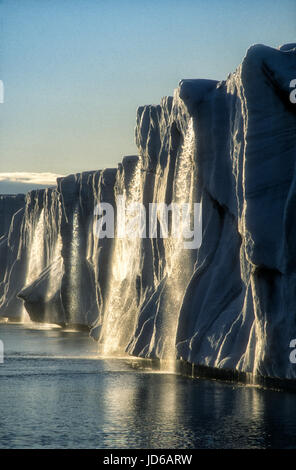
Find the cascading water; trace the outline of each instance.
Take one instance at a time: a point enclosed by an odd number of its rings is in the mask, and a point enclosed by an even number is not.
[[[28,238],[27,247],[28,245],[27,264],[27,269],[25,281],[25,288],[31,284],[35,281],[42,271],[44,267],[45,259],[44,240],[45,242],[45,232],[44,209],[42,209],[38,217],[33,217],[28,226],[26,227]],[[25,308],[23,307],[22,322],[27,323],[31,321],[29,316]]]
[[[102,329],[99,341],[101,353],[104,355],[123,353],[129,337],[133,332],[137,316],[138,299],[136,281],[137,277],[140,273],[141,247],[141,243],[140,234],[136,232],[132,237],[133,225],[138,209],[136,204],[141,202],[142,192],[142,174],[139,162],[134,170],[134,174],[127,189],[117,188],[118,196],[122,197],[126,207],[121,210],[117,210],[117,230],[111,262],[111,272],[107,297],[104,309]],[[129,234],[122,233],[125,228]]]
[[[60,231],[61,214],[59,198],[56,192],[51,190],[45,190],[45,191],[29,194],[27,202],[27,208],[23,226],[23,237],[26,249],[24,284],[23,288],[18,292],[18,297],[25,302],[22,312],[23,321],[27,322],[31,319],[35,322],[53,323],[57,320],[56,303],[60,289],[62,266],[62,260],[61,253],[62,243]],[[41,305],[37,308],[38,302]]]
[[[62,265],[63,263],[61,255],[62,245],[61,235],[57,233],[57,237],[55,242],[51,253],[49,275],[48,282],[45,299],[48,304],[51,301],[56,293],[59,289],[60,285],[60,274],[62,271]],[[44,321],[49,324],[51,315],[50,309],[45,312],[45,317]]]
[[[176,336],[179,314],[182,304],[184,294],[188,283],[192,274],[195,255],[192,250],[184,248],[184,231],[188,226],[188,219],[180,216],[178,226],[178,233],[171,234],[165,245],[167,263],[166,268],[167,280],[161,307],[163,312],[160,326],[164,340],[161,349],[161,358],[164,362],[164,368],[174,370],[176,355]],[[182,211],[187,207],[189,220],[191,219],[193,205],[194,191],[194,182],[195,174],[192,170],[194,166],[195,137],[192,117],[189,122],[188,126],[182,147],[176,163],[172,202]]]
[[[39,216],[38,220],[35,226],[33,226],[30,234],[31,238],[29,242],[29,250],[27,270],[26,281],[26,286],[32,283],[40,274],[44,266],[44,252],[45,232],[44,209],[42,209]]]
[[[104,352],[125,350],[135,356],[175,361],[176,355],[191,363],[275,377],[295,378],[295,368],[289,359],[291,338],[296,337],[295,319],[289,308],[295,304],[293,230],[295,143],[295,117],[287,103],[287,79],[295,68],[295,55],[292,50],[275,50],[259,45],[250,47],[241,66],[224,81],[190,80],[181,82],[173,97],[167,97],[157,106],[141,106],[137,113],[136,140],[142,165],[142,178],[135,177],[134,165],[128,165],[125,159],[117,169],[102,170],[93,174],[78,174],[58,179],[57,190],[32,191],[26,196],[24,207],[15,213],[9,231],[1,240],[0,316],[20,320],[23,299],[32,319],[42,322],[47,305],[46,293],[52,293],[51,311],[57,307],[53,322],[60,324],[79,320],[79,324],[91,328],[91,335],[102,343]],[[149,203],[195,204],[199,195],[206,211],[203,245],[197,256],[197,247],[185,250],[182,238],[153,239],[149,234],[146,239],[95,240],[86,232],[97,201],[113,204],[116,195],[126,195],[127,202],[141,201],[146,210]],[[48,262],[48,246],[54,246],[47,239],[52,221],[48,211],[58,209],[50,197],[61,202],[62,269],[57,277]],[[272,120],[273,132],[269,136],[263,124],[272,114],[281,118]],[[288,144],[283,147],[280,137],[284,133]],[[283,154],[286,164],[276,158],[279,152]],[[260,133],[253,132],[258,123],[262,124]],[[79,209],[73,219],[76,203]],[[162,227],[158,218],[157,231]],[[195,146],[198,160],[192,151]]]
[[[70,253],[69,288],[70,291],[68,296],[69,302],[69,323],[73,324],[78,323],[77,318],[79,318],[80,312],[79,294],[81,281],[80,276],[81,273],[80,268],[80,235],[78,207],[76,207],[74,211],[73,217],[72,228],[72,234],[70,246]]]
[[[61,221],[61,213],[60,209],[59,202],[55,200],[54,210],[50,213],[50,222],[49,226],[50,230],[48,236],[49,241],[48,252],[48,263],[51,267],[49,272],[49,276],[47,292],[47,297],[49,300],[57,290],[60,279],[56,272],[61,272],[62,259],[61,255],[62,247],[62,239],[60,231]]]

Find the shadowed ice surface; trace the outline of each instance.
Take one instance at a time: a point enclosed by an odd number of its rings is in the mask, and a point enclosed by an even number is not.
[[[170,374],[151,372],[132,367],[132,361],[123,358],[97,359],[97,344],[88,338],[87,333],[68,331],[47,326],[0,324],[0,338],[4,342],[5,360],[0,366],[0,448],[233,448],[296,447],[296,400],[293,394],[203,380],[193,380]]]

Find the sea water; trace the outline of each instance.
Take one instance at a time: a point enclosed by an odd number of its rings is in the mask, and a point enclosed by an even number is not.
[[[45,325],[0,324],[0,337],[4,345],[4,362],[0,364],[0,448],[166,448],[181,449],[204,448],[296,448],[296,395],[291,393],[271,391],[253,387],[208,380],[190,379],[170,373],[149,371],[141,368],[141,362],[125,358],[99,358],[96,343],[88,337],[87,333]]]

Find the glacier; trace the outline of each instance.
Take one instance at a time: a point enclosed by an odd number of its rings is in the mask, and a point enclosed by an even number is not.
[[[296,338],[296,249],[294,245],[296,197],[296,105],[289,100],[291,80],[296,79],[296,44],[287,44],[276,49],[259,44],[250,47],[240,66],[223,81],[200,79],[182,80],[172,96],[163,98],[159,105],[140,106],[137,111],[135,135],[139,155],[124,157],[118,168],[84,172],[58,178],[56,188],[30,191],[25,197],[0,196],[1,233],[0,238],[0,316],[14,320],[44,322],[87,329],[98,344],[99,353],[107,355],[124,354],[155,360],[172,361],[178,360],[214,370],[236,371],[258,377],[296,379],[296,365],[289,361],[291,339]],[[141,203],[148,211],[150,203],[200,203],[202,207],[202,243],[199,248],[185,249],[181,239],[173,237],[98,238],[93,228],[97,222],[96,207],[103,202],[113,205],[116,220],[120,223],[115,201],[122,194],[128,203]]]

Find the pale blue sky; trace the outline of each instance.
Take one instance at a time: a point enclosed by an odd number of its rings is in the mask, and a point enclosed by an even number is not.
[[[51,172],[64,174],[116,165],[122,156],[135,153],[134,132],[136,109],[139,105],[158,103],[162,96],[171,94],[181,78],[204,78],[223,79],[237,67],[251,44],[262,43],[275,47],[286,42],[296,42],[296,0],[177,0],[0,0],[1,29],[0,38],[0,77],[5,83],[5,103],[0,105],[0,172]]]

